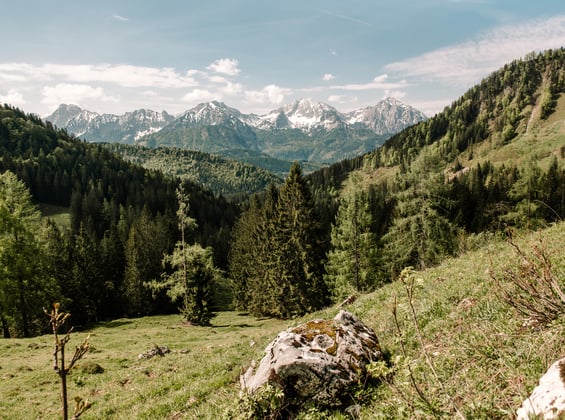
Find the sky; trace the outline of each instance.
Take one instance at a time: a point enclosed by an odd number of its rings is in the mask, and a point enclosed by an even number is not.
[[[329,104],[344,112],[372,105],[387,97],[393,97],[432,116],[503,65],[534,51],[565,47],[565,1],[561,0],[258,0],[22,0],[14,1],[0,0],[0,25],[2,36],[0,59],[0,101],[44,117],[54,111],[60,103],[74,104],[99,113],[120,114],[142,108],[179,114],[203,102],[218,100],[245,113],[263,114],[300,98],[309,98]]]

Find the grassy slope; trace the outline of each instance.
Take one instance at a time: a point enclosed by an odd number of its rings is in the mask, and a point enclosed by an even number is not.
[[[402,354],[391,310],[396,297],[398,304],[398,318],[406,348],[405,360],[409,361],[417,382],[432,404],[447,418],[453,417],[452,400],[466,416],[474,418],[498,418],[510,416],[535,385],[538,378],[555,359],[565,356],[565,322],[561,320],[548,327],[536,330],[523,327],[523,319],[496,298],[494,287],[487,273],[489,266],[499,272],[504,264],[513,263],[514,253],[507,243],[496,239],[458,258],[446,261],[439,267],[416,273],[418,280],[413,303],[423,335],[425,353],[416,337],[404,288],[400,282],[388,285],[376,292],[362,297],[349,308],[377,332],[383,347],[395,356]],[[181,324],[178,316],[168,316],[118,320],[72,335],[69,349],[73,349],[90,332],[93,349],[82,361],[99,363],[106,371],[100,374],[87,374],[78,369],[69,376],[69,395],[86,397],[95,404],[82,418],[148,419],[161,418],[220,418],[238,395],[238,377],[243,367],[252,359],[260,359],[264,348],[278,332],[301,321],[258,320],[231,312],[218,314],[210,328],[187,327]],[[52,335],[37,338],[0,340],[1,418],[55,418],[59,407],[57,378],[51,367]],[[384,384],[363,405],[361,418],[429,418],[432,412],[423,404],[410,384],[405,369],[399,369],[395,377],[395,389]],[[538,233],[531,234],[517,241],[525,248],[543,236],[562,279],[565,272],[565,222]],[[155,344],[168,346],[173,352],[162,358],[138,360],[137,355],[148,350]],[[338,309],[332,308],[308,317],[333,317]],[[425,359],[426,354],[431,358],[439,379],[434,378]]]
[[[523,120],[519,128],[520,134],[508,144],[498,147],[493,145],[492,141],[484,142],[474,153],[474,163],[482,163],[487,160],[496,165],[512,163],[517,166],[524,166],[529,162],[535,162],[545,170],[549,164],[552,154],[562,158],[561,151],[565,144],[565,95],[560,95],[555,111],[547,120],[540,120],[538,111],[534,108],[527,119]],[[470,162],[465,161],[466,152],[461,160],[463,165],[467,166]]]

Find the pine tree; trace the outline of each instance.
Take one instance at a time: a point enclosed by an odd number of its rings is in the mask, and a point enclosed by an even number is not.
[[[339,299],[354,292],[362,292],[374,289],[377,284],[377,243],[375,235],[372,231],[373,220],[369,204],[368,195],[361,185],[359,177],[352,175],[350,188],[343,195],[338,211],[335,222],[332,226],[331,237],[332,250],[328,253],[327,272],[327,283],[331,285],[334,299]]]
[[[299,163],[294,163],[280,191],[277,202],[276,212],[270,224],[273,233],[266,240],[272,244],[272,253],[267,271],[268,288],[265,292],[274,294],[276,307],[272,309],[277,317],[286,318],[303,314],[323,307],[328,301],[328,295],[327,288],[323,280],[323,269],[321,263],[323,259],[322,248],[318,242],[318,225],[312,202],[310,191],[303,176]]]
[[[257,281],[260,276],[261,268],[257,262],[260,258],[261,243],[260,236],[260,227],[265,224],[262,215],[262,206],[257,195],[254,195],[251,199],[249,208],[241,214],[232,231],[232,239],[230,244],[229,261],[229,276],[232,283],[234,298],[234,304],[237,309],[244,310],[248,310],[251,302],[251,293],[252,287]]]
[[[7,171],[0,175],[0,315],[4,336],[10,336],[10,328],[26,337],[31,336],[34,331],[34,322],[41,317],[41,307],[46,304],[46,300],[55,293],[55,286],[53,280],[43,273],[44,259],[44,250],[40,241],[40,234],[41,219],[40,212],[32,202],[31,195],[25,184],[12,172]]]
[[[164,289],[173,302],[181,302],[180,311],[185,320],[196,325],[209,325],[210,321],[214,315],[213,308],[214,284],[220,277],[220,271],[214,266],[211,247],[205,248],[196,243],[188,244],[186,238],[189,229],[196,229],[196,221],[189,216],[189,198],[181,185],[177,191],[178,207],[177,216],[181,238],[176,244],[172,253],[164,256],[163,265],[171,269],[171,273],[164,273],[161,281],[154,280],[146,284],[155,292]]]
[[[447,210],[447,204],[441,205],[441,200],[446,201],[449,195],[441,189],[447,188],[443,182],[443,176],[435,179],[419,179],[414,187],[408,189],[398,195],[397,211],[391,227],[381,239],[383,246],[383,257],[390,274],[397,275],[404,267],[411,266],[421,269],[437,264],[444,256],[453,254],[457,248],[457,239],[459,231],[444,214]]]
[[[166,224],[161,216],[152,217],[148,209],[144,208],[139,216],[134,221],[129,232],[124,251],[126,264],[122,289],[126,303],[126,314],[130,316],[146,315],[153,312],[151,293],[144,284],[159,277],[162,270],[162,258],[170,249]]]

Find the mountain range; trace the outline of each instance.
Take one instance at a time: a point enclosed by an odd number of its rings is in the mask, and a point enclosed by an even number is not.
[[[171,146],[224,155],[233,155],[233,150],[244,150],[263,153],[278,159],[329,163],[356,156],[374,149],[392,135],[411,125],[427,119],[423,113],[393,98],[387,98],[372,106],[344,113],[329,105],[308,99],[300,99],[263,115],[245,114],[218,101],[202,103],[177,116],[145,109],[136,110],[122,115],[100,114],[83,109],[76,105],[61,104],[46,120],[87,141],[132,144],[137,144],[150,147]]]

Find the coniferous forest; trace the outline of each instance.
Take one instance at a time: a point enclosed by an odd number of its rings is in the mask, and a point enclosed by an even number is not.
[[[205,325],[217,310],[235,308],[259,316],[288,318],[314,311],[351,294],[371,291],[392,280],[406,267],[428,268],[481,242],[477,238],[504,232],[507,228],[534,229],[565,218],[565,142],[562,134],[540,136],[538,128],[560,112],[565,90],[565,49],[533,54],[509,64],[489,76],[436,116],[400,132],[375,151],[304,175],[299,164],[294,164],[281,187],[272,183],[264,192],[230,201],[194,183],[138,166],[112,153],[109,148],[84,142],[34,115],[8,105],[0,106],[0,315],[4,337],[29,336],[45,331],[43,308],[58,300],[63,303],[78,326],[109,319],[180,311],[189,322]],[[40,214],[40,209],[47,206],[61,208],[70,215],[66,224]],[[524,153],[518,141],[528,135],[530,151]],[[535,149],[543,141],[550,146]]]

